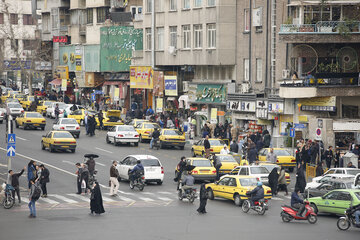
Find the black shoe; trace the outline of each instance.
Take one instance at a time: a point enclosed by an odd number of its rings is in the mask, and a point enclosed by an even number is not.
[[[27,217],[32,218],[34,216],[31,214]]]
[[[75,193],[80,195],[82,193],[80,192],[81,193],[78,192]]]

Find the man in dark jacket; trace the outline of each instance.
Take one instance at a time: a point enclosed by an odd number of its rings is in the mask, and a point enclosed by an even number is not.
[[[26,165],[19,173],[15,173],[11,170],[9,170],[10,177],[11,181],[11,184],[15,190],[12,193],[12,195],[15,201],[15,192],[16,192],[18,199],[20,205],[21,201],[20,193],[19,182],[19,178],[23,173],[26,168]]]
[[[247,154],[247,159],[250,165],[256,161],[257,157],[257,152],[255,146],[255,144],[251,143],[250,146],[249,150]]]
[[[209,136],[207,135],[204,141],[205,157],[208,158],[209,158],[210,154],[210,150],[211,146],[209,140]]]
[[[305,208],[304,201],[299,197],[300,191],[300,189],[295,189],[291,196],[291,207],[298,209],[297,216],[300,217],[301,217],[303,212],[304,212]]]
[[[264,138],[263,144],[264,142],[264,148],[269,148],[270,147],[271,137],[269,133],[267,132],[268,133],[264,135],[263,140]],[[266,129],[265,131],[267,131]]]
[[[176,177],[174,179],[175,182],[179,182],[179,181],[181,178],[186,166],[186,157],[185,156],[181,157],[181,159],[177,166],[177,171],[178,169]]]
[[[251,206],[254,206],[254,202],[264,198],[264,189],[262,185],[262,182],[258,182],[257,185],[258,186],[251,191],[246,194],[251,196],[250,200]]]
[[[41,170],[40,181],[40,183],[42,191],[42,197],[47,197],[47,189],[46,184],[50,181],[49,178],[50,173],[48,169],[42,164],[40,166]]]
[[[103,130],[103,121],[104,119],[102,110],[100,110],[99,114],[98,112],[99,127],[100,130]]]
[[[326,150],[324,156],[325,154],[325,159],[327,167],[328,168],[332,167],[331,166],[332,161],[334,156],[332,148],[334,147],[330,146],[328,146],[330,147]]]
[[[231,145],[230,146],[230,152],[237,153],[238,153],[239,148],[238,144],[237,144],[235,139],[233,139],[233,141]]]

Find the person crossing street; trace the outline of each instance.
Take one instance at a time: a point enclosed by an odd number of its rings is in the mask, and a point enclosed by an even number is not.
[[[110,196],[117,196],[118,188],[119,190],[119,183],[118,179],[119,175],[118,171],[116,167],[117,165],[117,161],[113,161],[113,163],[110,169]]]
[[[47,186],[46,186],[50,181],[49,177],[50,173],[48,169],[42,164],[40,166],[41,170],[40,181],[40,183],[42,191],[42,193],[43,193],[41,197],[47,197]]]

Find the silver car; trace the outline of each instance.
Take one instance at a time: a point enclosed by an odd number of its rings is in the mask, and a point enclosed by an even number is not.
[[[4,123],[3,122],[5,118],[6,113],[6,109],[4,108],[0,108],[0,123]]]
[[[139,140],[139,135],[138,133],[133,126],[129,125],[118,125],[120,126],[115,126],[110,129],[107,133],[106,140],[107,143],[113,143],[114,145],[118,145],[118,143],[132,143],[136,146],[138,146]]]
[[[6,112],[8,115],[15,116],[15,117],[20,115],[20,114],[24,112],[24,110],[20,104],[18,103],[11,102],[6,104]]]
[[[76,120],[72,118],[60,118],[55,122],[53,126],[53,130],[62,131],[67,131],[71,133],[75,138],[79,138],[80,136],[80,127]]]

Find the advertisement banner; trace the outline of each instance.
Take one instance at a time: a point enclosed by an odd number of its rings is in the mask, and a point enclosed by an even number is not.
[[[210,122],[214,124],[218,123],[217,122],[217,108],[211,108],[211,115]]]
[[[61,89],[62,91],[66,91],[67,89],[67,79],[62,79]]]
[[[76,69],[74,70],[78,71],[82,71],[82,66],[81,55],[76,55],[75,57]]]
[[[157,98],[156,101],[156,112],[158,113],[163,111],[163,98]]]
[[[207,103],[222,103],[226,104],[226,86],[221,84],[199,84],[197,85],[196,96],[196,102]]]
[[[315,98],[299,99],[299,104],[301,104],[303,106],[330,106],[335,107],[336,105],[336,97],[313,97]]]
[[[147,66],[141,66],[137,67],[130,67],[130,88],[149,89],[153,89],[153,71],[151,67]]]
[[[57,66],[55,72],[56,77],[63,79],[68,79],[69,77],[69,70],[68,66]]]
[[[164,72],[160,71],[154,71],[153,82],[154,87],[153,92],[154,96],[162,97],[164,93]]]
[[[114,92],[114,101],[119,101],[119,99],[120,93],[119,88],[115,87]]]
[[[165,95],[168,96],[177,96],[177,76],[164,76],[165,91]]]

